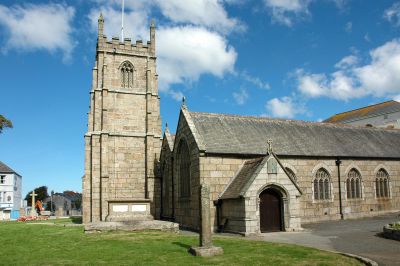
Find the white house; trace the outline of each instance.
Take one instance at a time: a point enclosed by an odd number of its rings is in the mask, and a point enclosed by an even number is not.
[[[21,206],[22,192],[22,177],[12,169],[0,161],[0,220],[9,220],[12,216],[12,211],[19,211]]]

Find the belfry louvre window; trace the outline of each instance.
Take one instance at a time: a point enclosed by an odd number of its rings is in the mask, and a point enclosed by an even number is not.
[[[191,177],[190,172],[190,156],[188,147],[186,142],[185,141],[181,141],[179,145],[178,152],[178,159],[179,177],[179,181],[180,187],[179,185],[180,196],[183,197],[189,197],[190,195],[190,181]]]
[[[121,87],[126,88],[132,88],[133,86],[133,78],[134,70],[133,66],[130,62],[126,61],[121,65],[120,69],[121,85]]]
[[[293,181],[297,182],[297,178],[295,174],[289,167],[285,167],[285,169],[287,173],[292,179]]]
[[[350,199],[357,199],[362,198],[362,182],[360,173],[355,169],[351,169],[348,174],[346,182],[347,198]]]
[[[390,187],[389,189],[390,182],[388,173],[383,169],[381,169],[377,172],[375,181],[376,191],[376,197],[379,198],[383,198],[390,197]]]
[[[313,183],[314,189],[314,200],[327,200],[331,199],[330,179],[330,175],[329,174],[324,168],[320,168],[316,173]]]

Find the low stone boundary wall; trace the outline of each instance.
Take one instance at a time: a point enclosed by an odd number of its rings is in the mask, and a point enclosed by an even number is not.
[[[400,241],[400,222],[395,222],[397,223],[389,224],[385,225],[383,228],[383,236],[386,238],[388,238]]]

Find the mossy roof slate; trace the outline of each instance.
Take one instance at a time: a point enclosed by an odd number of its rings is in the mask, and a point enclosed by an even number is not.
[[[308,122],[293,120],[274,119],[268,118],[193,112],[190,112],[190,116],[202,142],[202,147],[205,153],[260,155],[265,155],[267,150],[267,140],[272,139],[274,152],[279,156],[353,157],[384,158],[400,158],[400,130],[394,130],[349,126],[327,123]]]

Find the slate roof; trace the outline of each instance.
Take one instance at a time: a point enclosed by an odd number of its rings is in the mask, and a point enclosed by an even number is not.
[[[274,153],[279,156],[324,156],[380,158],[400,158],[400,131],[375,128],[369,128],[334,124],[265,118],[192,112],[187,113],[194,126],[193,130],[200,149],[208,153],[258,155],[265,155],[267,150],[267,140],[272,138]]]
[[[337,123],[344,123],[368,118],[377,116],[396,112],[400,112],[400,102],[395,101],[391,100],[393,101],[388,101],[373,105],[337,114],[325,120],[324,122]]]
[[[220,197],[220,199],[230,199],[237,198],[245,193],[247,188],[247,184],[251,178],[257,170],[260,165],[262,164],[264,157],[259,158],[245,161],[242,167],[230,183],[229,183],[224,191]]]
[[[15,171],[8,166],[2,162],[0,160],[0,173],[13,173],[18,174]]]

